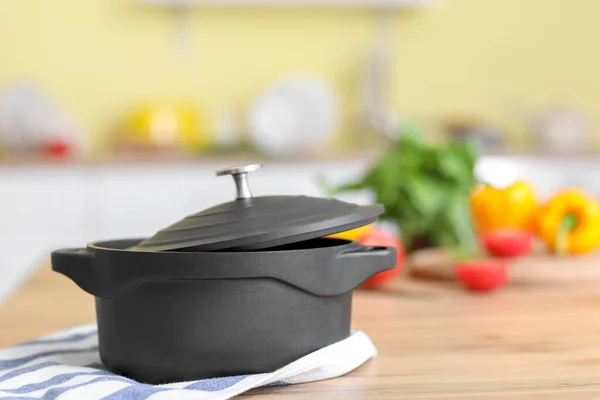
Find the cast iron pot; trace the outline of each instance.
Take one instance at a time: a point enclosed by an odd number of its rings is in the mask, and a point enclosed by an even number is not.
[[[395,267],[395,249],[382,247],[362,247],[355,242],[332,239],[315,239],[257,251],[226,251],[214,252],[180,251],[131,251],[143,239],[97,242],[84,249],[59,250],[52,253],[52,269],[70,278],[85,291],[95,296],[100,356],[107,369],[143,382],[160,383],[273,371],[309,353],[348,337],[350,332],[352,290],[374,274]]]

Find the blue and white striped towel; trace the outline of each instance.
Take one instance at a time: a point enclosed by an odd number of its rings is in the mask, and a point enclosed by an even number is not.
[[[76,327],[45,336],[36,340],[0,350],[0,398],[24,400],[35,399],[52,399],[63,400],[78,399],[93,400],[97,399],[116,400],[146,399],[150,400],[177,399],[217,400],[230,398],[257,387],[284,385],[329,379],[346,374],[376,355],[376,349],[366,334],[355,330],[349,338],[314,352],[274,372],[260,374],[219,378],[159,385],[147,385],[111,373],[103,369],[99,359],[97,331],[95,323]]]

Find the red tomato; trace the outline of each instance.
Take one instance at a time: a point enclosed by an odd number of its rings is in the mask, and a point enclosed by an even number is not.
[[[486,233],[481,236],[481,241],[483,246],[487,251],[490,254],[497,257],[516,257],[525,255],[532,249],[534,237],[532,233],[525,231],[509,229],[502,229]]]
[[[361,286],[367,288],[377,288],[382,286],[387,282],[398,275],[401,270],[404,257],[404,250],[402,245],[396,236],[378,228],[375,228],[360,238],[359,239],[359,243],[364,246],[376,246],[395,247],[397,254],[395,267],[389,270],[383,271],[367,279]]]
[[[507,263],[495,260],[473,260],[471,261],[456,263],[454,271],[456,277],[464,287],[470,290],[480,292],[487,292],[495,290],[503,286],[507,280]]]

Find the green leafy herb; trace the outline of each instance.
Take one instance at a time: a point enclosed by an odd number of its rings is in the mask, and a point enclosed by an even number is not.
[[[362,177],[355,181],[336,187],[328,186],[327,190],[330,196],[345,192],[369,189],[376,195],[376,201],[385,206],[385,213],[381,219],[394,222],[399,226],[404,244],[409,251],[425,247],[443,246],[457,249],[462,253],[474,252],[477,247],[475,236],[473,232],[468,204],[468,196],[476,181],[473,173],[476,160],[476,152],[469,142],[452,142],[440,144],[427,143],[420,138],[415,128],[405,130],[399,138]]]

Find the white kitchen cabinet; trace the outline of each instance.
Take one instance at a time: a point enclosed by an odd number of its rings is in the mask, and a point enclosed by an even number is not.
[[[14,283],[21,280],[55,248],[83,246],[90,241],[128,237],[145,237],[185,216],[220,203],[235,199],[235,187],[231,177],[215,177],[215,171],[228,165],[204,163],[190,164],[160,164],[103,165],[7,166],[0,168],[0,184],[2,196],[0,211],[0,301]],[[365,168],[362,162],[342,163],[288,164],[271,163],[261,171],[253,172],[249,179],[254,195],[293,194],[322,195],[316,183],[316,176],[323,174],[333,181],[348,178]],[[367,202],[368,196],[347,196],[354,201]]]
[[[564,158],[560,157],[510,156],[486,156],[479,160],[477,167],[477,174],[480,179],[493,184],[503,186],[517,179],[523,179],[533,183],[540,198],[547,197],[560,188],[571,186],[579,187],[596,196],[600,196],[600,157],[591,156],[573,157]]]

